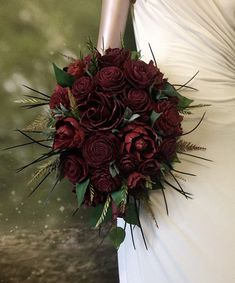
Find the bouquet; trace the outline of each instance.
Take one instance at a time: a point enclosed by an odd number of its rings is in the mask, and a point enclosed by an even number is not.
[[[70,61],[69,65],[62,69],[53,64],[54,71],[57,84],[51,96],[26,86],[36,94],[27,96],[19,102],[27,103],[24,107],[32,109],[39,106],[48,107],[48,111],[43,114],[31,124],[25,128],[18,131],[30,140],[26,145],[35,143],[47,149],[46,152],[29,164],[19,168],[18,172],[34,164],[41,163],[34,175],[33,180],[42,179],[30,194],[36,191],[43,182],[53,171],[57,171],[57,177],[52,192],[61,179],[65,178],[70,181],[77,198],[77,208],[84,207],[89,215],[91,226],[100,227],[103,223],[110,222],[109,236],[117,249],[125,238],[125,228],[115,226],[117,217],[123,218],[126,224],[130,225],[131,233],[134,225],[140,227],[145,245],[146,241],[139,216],[141,205],[145,206],[156,222],[149,197],[149,191],[160,190],[163,195],[168,214],[167,202],[164,191],[167,187],[175,190],[187,198],[192,198],[191,194],[184,191],[175,173],[193,175],[189,173],[179,171],[174,168],[174,162],[180,162],[180,155],[185,154],[198,158],[203,158],[186,152],[194,150],[203,150],[204,148],[183,140],[182,136],[187,134],[196,129],[203,119],[189,132],[185,133],[182,128],[182,121],[185,114],[190,114],[192,108],[199,107],[206,105],[192,105],[193,101],[181,95],[179,91],[187,86],[188,82],[183,85],[171,85],[157,66],[155,58],[148,63],[142,61],[140,52],[132,51],[122,48],[108,48],[101,55],[89,41],[89,55],[76,59],[68,57]]]

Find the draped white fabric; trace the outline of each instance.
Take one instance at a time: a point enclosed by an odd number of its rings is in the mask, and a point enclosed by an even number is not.
[[[166,192],[169,209],[169,215],[167,217],[163,198],[160,192],[151,192],[151,199],[154,213],[159,225],[159,230],[155,225],[150,215],[142,209],[141,216],[141,221],[149,250],[145,248],[139,228],[134,228],[134,235],[136,251],[133,247],[129,228],[126,229],[127,236],[118,253],[120,283],[235,283],[235,223],[234,219],[235,207],[235,0],[137,0],[132,11],[137,46],[142,52],[143,60],[148,61],[152,58],[148,45],[149,42],[155,55],[159,67],[171,83],[184,83],[198,71],[198,75],[189,85],[195,87],[199,91],[185,90],[183,94],[200,102],[213,104],[207,109],[201,109],[195,110],[195,114],[185,117],[184,127],[186,131],[196,125],[204,111],[207,111],[206,116],[199,128],[191,134],[184,137],[188,141],[207,147],[206,152],[197,152],[198,155],[212,159],[213,163],[182,156],[182,163],[176,166],[178,170],[194,173],[196,177],[184,176],[187,182],[181,181],[183,188],[194,195],[194,200],[187,200],[169,187]],[[123,225],[122,220],[118,220],[119,225]]]

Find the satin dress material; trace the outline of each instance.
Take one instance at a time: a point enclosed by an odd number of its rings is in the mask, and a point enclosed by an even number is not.
[[[175,165],[175,169],[196,174],[196,177],[183,176],[187,181],[179,180],[185,191],[193,193],[193,200],[187,200],[181,195],[169,187],[165,190],[169,211],[167,216],[163,197],[160,191],[151,192],[151,197],[152,206],[159,228],[157,228],[152,218],[145,210],[141,208],[141,221],[149,250],[146,250],[140,230],[136,227],[134,231],[134,235],[136,250],[133,246],[129,227],[126,228],[126,239],[118,251],[119,275],[120,283],[235,283],[235,223],[234,219],[235,207],[235,2],[231,0],[137,0],[132,9],[132,14],[137,46],[146,62],[153,58],[149,48],[149,43],[155,55],[158,66],[172,84],[182,84],[187,81],[198,71],[198,75],[188,84],[199,91],[184,89],[182,94],[190,98],[195,99],[195,103],[208,103],[212,105],[207,108],[195,109],[194,114],[185,116],[183,127],[185,132],[193,128],[206,110],[206,116],[198,129],[182,138],[198,145],[205,146],[208,150],[194,153],[214,161],[209,162],[182,155],[180,164]],[[124,226],[123,222],[120,218],[117,225]]]

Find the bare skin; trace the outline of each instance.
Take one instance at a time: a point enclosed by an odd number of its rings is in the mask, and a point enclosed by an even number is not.
[[[116,48],[121,46],[121,38],[123,35],[125,30],[128,13],[130,4],[130,0],[102,0],[102,8],[100,24],[97,48],[102,54],[102,49],[112,48]]]

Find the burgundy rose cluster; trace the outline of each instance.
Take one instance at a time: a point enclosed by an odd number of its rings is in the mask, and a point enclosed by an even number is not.
[[[177,108],[178,101],[176,97],[170,97],[157,95],[164,87],[166,80],[151,60],[148,64],[138,58],[134,58],[129,50],[115,48],[115,49],[108,48],[102,56],[98,51],[82,59],[75,60],[64,70],[73,77],[74,81],[71,87],[64,87],[57,85],[51,97],[50,104],[51,111],[56,119],[56,129],[54,138],[53,149],[60,152],[62,172],[73,184],[79,183],[89,178],[94,192],[94,197],[92,201],[88,198],[84,201],[89,205],[96,205],[105,201],[108,194],[118,190],[125,184],[130,194],[146,189],[146,182],[156,182],[161,175],[161,164],[171,161],[175,154],[177,138],[182,134],[181,122],[182,118]],[[72,111],[71,96],[76,103],[76,114]],[[59,108],[61,115],[54,115]]]

